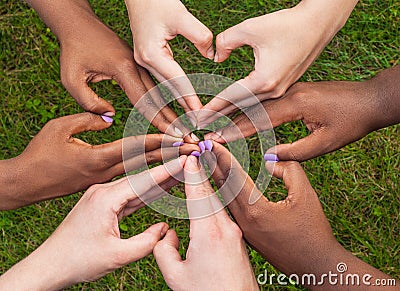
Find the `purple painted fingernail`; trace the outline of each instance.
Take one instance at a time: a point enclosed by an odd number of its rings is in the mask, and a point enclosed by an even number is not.
[[[206,147],[204,141],[201,141],[198,145],[200,149],[201,153],[204,153],[206,149]]]
[[[200,157],[201,153],[197,151],[193,151],[191,154],[191,156]]]
[[[104,121],[108,123],[112,123],[113,122],[113,118],[109,117],[110,116],[101,115],[101,117]]]
[[[270,154],[268,153],[264,155],[264,160],[268,162],[279,162],[279,158],[278,157],[276,154]]]
[[[185,142],[180,141],[178,142],[176,142],[171,145],[174,147],[179,147],[185,144],[183,143]]]
[[[213,144],[211,140],[206,140],[204,141],[205,147],[208,151],[212,151],[213,147]]]

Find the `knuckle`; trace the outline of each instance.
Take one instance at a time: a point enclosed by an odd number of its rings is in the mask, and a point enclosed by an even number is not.
[[[296,161],[300,162],[304,160],[303,154],[300,152],[292,150],[289,150],[287,154],[288,154],[289,159],[294,162],[295,161]],[[290,166],[291,168],[294,166]]]
[[[205,45],[210,43],[213,39],[213,35],[210,30],[206,29],[200,33],[199,40],[197,43],[200,44]]]
[[[143,48],[139,48],[137,52],[135,49],[135,59],[139,65],[145,67],[148,65],[152,65],[154,62],[154,53],[151,49]]]
[[[275,94],[276,96],[276,89],[278,86],[280,82],[277,78],[272,78],[265,80],[266,79],[262,80],[258,79],[257,81],[263,82],[262,83],[261,90],[264,92],[272,92],[274,96]]]

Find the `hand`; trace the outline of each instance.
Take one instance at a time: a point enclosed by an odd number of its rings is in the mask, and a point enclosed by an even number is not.
[[[153,251],[159,267],[169,287],[175,290],[259,290],[257,286],[242,237],[241,232],[235,223],[230,219],[212,188],[203,170],[200,170],[196,157],[189,157],[186,162],[184,170],[185,180],[185,190],[187,197],[187,203],[190,220],[190,241],[185,261],[182,260],[178,252],[179,242],[176,233],[169,229],[164,239],[157,243]]]
[[[217,36],[215,62],[222,62],[227,59],[233,50],[244,45],[249,45],[254,49],[255,69],[245,78],[236,82],[224,90],[208,103],[198,115],[199,126],[203,128],[223,115],[228,115],[234,112],[239,108],[245,108],[264,100],[282,96],[293,83],[300,78],[346,21],[357,1],[302,1],[296,6],[290,9],[282,10],[262,16],[246,20],[239,24],[228,29]]]
[[[242,230],[246,241],[275,267],[287,275],[296,274],[300,276],[304,274],[314,274],[319,282],[322,275],[331,272],[336,272],[336,266],[342,262],[346,263],[351,273],[363,274],[370,274],[375,278],[389,278],[388,276],[358,259],[340,245],[335,238],[317,196],[300,165],[296,162],[265,163],[267,168],[276,178],[283,178],[288,194],[286,199],[277,203],[271,202],[259,192],[251,179],[240,166],[233,156],[220,144],[214,143],[213,151],[216,157],[216,161],[206,156],[207,161],[211,168],[216,167],[212,175],[224,199],[232,201],[229,205],[229,210]],[[337,290],[338,286],[329,285],[327,278],[321,286],[322,290]],[[309,287],[314,289],[319,286],[305,283]],[[357,286],[363,290],[366,285]]]
[[[192,42],[203,56],[212,59],[214,55],[212,43],[213,37],[212,32],[190,13],[179,0],[126,0],[125,2],[128,10],[133,37],[134,45],[134,52],[135,60],[142,66],[146,68],[161,82],[172,79],[169,83],[169,88],[187,112],[194,110],[198,110],[202,108],[202,104],[196,95],[193,87],[180,66],[174,59],[173,54],[168,42],[180,34]],[[195,119],[191,121],[195,124]]]
[[[363,82],[336,82],[296,83],[281,99],[272,101],[264,101],[262,106],[256,106],[234,119],[232,124],[216,133],[207,135],[206,138],[221,142],[234,140],[243,136],[251,136],[257,132],[275,127],[287,122],[302,120],[307,127],[311,131],[310,135],[291,144],[282,144],[268,150],[267,153],[276,153],[280,160],[291,160],[304,161],[338,149],[350,143],[360,139],[372,131],[400,122],[399,112],[400,106],[400,99],[398,95],[400,85],[400,66],[396,66],[381,73],[371,80]],[[270,120],[254,121],[258,116],[266,116],[265,110],[268,113]]]
[[[155,245],[166,232],[168,228],[167,223],[159,223],[152,226],[142,233],[127,239],[121,239],[118,225],[120,220],[144,206],[143,199],[151,201],[164,195],[164,191],[178,183],[172,176],[182,172],[186,157],[184,156],[166,164],[136,175],[127,177],[108,184],[92,186],[84,195],[52,235],[36,250],[29,256],[0,277],[0,290],[58,290],[80,282],[93,281],[118,268],[142,258],[151,253]],[[135,184],[136,193],[132,192],[131,184]]]
[[[172,147],[173,143],[179,141],[179,139],[161,134],[130,137],[106,144],[93,146],[73,137],[73,135],[88,131],[101,130],[109,127],[112,123],[107,123],[99,116],[89,113],[83,113],[55,119],[47,123],[44,127],[33,139],[21,155],[13,159],[0,162],[1,173],[0,177],[3,187],[0,193],[0,209],[12,209],[24,206],[35,202],[54,198],[77,192],[84,189],[93,184],[107,181],[125,172],[140,168],[149,163],[154,163],[172,158],[177,155],[178,149]],[[199,148],[195,145],[186,144],[178,148],[182,154],[188,154]],[[122,155],[122,143],[124,143],[125,167]]]
[[[61,50],[60,62],[62,83],[76,101],[87,111],[112,117],[116,113],[112,105],[99,97],[87,84],[107,80],[115,80],[125,92],[133,105],[155,126],[161,131],[174,136],[182,137],[190,132],[181,122],[176,122],[177,115],[166,105],[158,91],[152,89],[152,94],[146,92],[155,85],[148,73],[134,62],[132,48],[96,17],[87,1],[57,0],[47,3],[37,0],[28,0],[29,4],[37,11],[41,17],[57,36],[60,42]],[[181,133],[174,130],[177,126]],[[169,126],[174,122],[176,126]]]

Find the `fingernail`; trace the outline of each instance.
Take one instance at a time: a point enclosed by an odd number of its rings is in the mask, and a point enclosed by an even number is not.
[[[113,122],[113,118],[109,117],[110,116],[101,115],[101,117],[104,121],[108,123],[112,123]]]
[[[115,113],[113,112],[107,112],[101,115],[109,117],[111,117],[115,116]]]
[[[190,135],[193,140],[197,142],[201,141],[200,140],[194,133],[190,133],[192,134]]]
[[[179,128],[175,127],[175,131],[179,136],[183,137],[183,133]]]
[[[160,234],[161,232],[161,236],[164,236],[167,232],[169,228],[169,226],[168,225],[164,225],[162,228]]]
[[[214,62],[218,62],[219,60],[218,52],[216,52],[214,58]]]
[[[208,151],[212,151],[213,147],[213,144],[211,140],[206,140],[204,141],[205,147]]]
[[[268,162],[279,162],[279,159],[277,155],[275,154],[268,154],[268,153],[264,155],[264,160]]]
[[[210,47],[207,52],[207,56],[211,61],[214,57],[214,51],[213,47]]]
[[[201,153],[204,153],[206,148],[205,144],[203,141],[198,144],[198,145],[200,149]]]
[[[201,153],[197,151],[193,151],[191,154],[191,156],[200,157]]]
[[[179,147],[183,145],[185,143],[181,141],[180,142],[176,142],[171,145],[174,147]]]

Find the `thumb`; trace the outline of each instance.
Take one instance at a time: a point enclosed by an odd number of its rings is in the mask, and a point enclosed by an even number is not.
[[[149,227],[148,229],[141,233],[128,239],[120,240],[120,243],[118,253],[123,254],[123,260],[120,265],[125,265],[138,260],[152,253],[153,249],[160,240],[166,233],[168,229],[168,225],[165,223],[159,223]]]
[[[188,11],[182,19],[180,24],[177,29],[177,33],[182,35],[195,45],[195,46],[203,56],[210,59],[214,59],[214,50],[212,45],[213,39],[213,35],[211,31],[202,23],[190,13]]]
[[[115,116],[115,110],[111,104],[98,96],[88,85],[85,80],[75,80],[67,81],[63,81],[64,86],[75,100],[85,111],[87,111],[99,114],[103,114],[109,116]]]
[[[331,135],[327,129],[322,128],[313,132],[308,136],[290,144],[284,144],[278,145],[267,150],[266,154],[276,154],[280,160],[285,161],[291,160],[300,162],[311,159],[329,152],[334,149]]]
[[[112,119],[103,119],[101,116],[87,112],[84,113],[76,114],[63,117],[59,119],[62,129],[70,135],[78,134],[83,132],[90,131],[97,131],[105,129],[111,126],[112,122]]]
[[[244,22],[239,24],[232,27],[217,35],[216,40],[216,49],[217,51],[214,60],[216,62],[222,62],[226,60],[229,56],[233,50],[246,44],[244,28]]]
[[[157,243],[153,250],[153,254],[162,273],[166,277],[167,272],[176,272],[176,269],[178,269],[182,260],[182,259],[178,251],[179,245],[179,240],[174,230],[168,230],[165,236],[162,240]]]
[[[308,193],[315,193],[304,171],[299,163],[292,161],[287,162],[281,162],[275,163],[267,162],[266,165],[267,170],[275,177],[278,178],[283,179],[285,185],[288,191],[288,199],[290,200],[295,195],[304,195]]]

